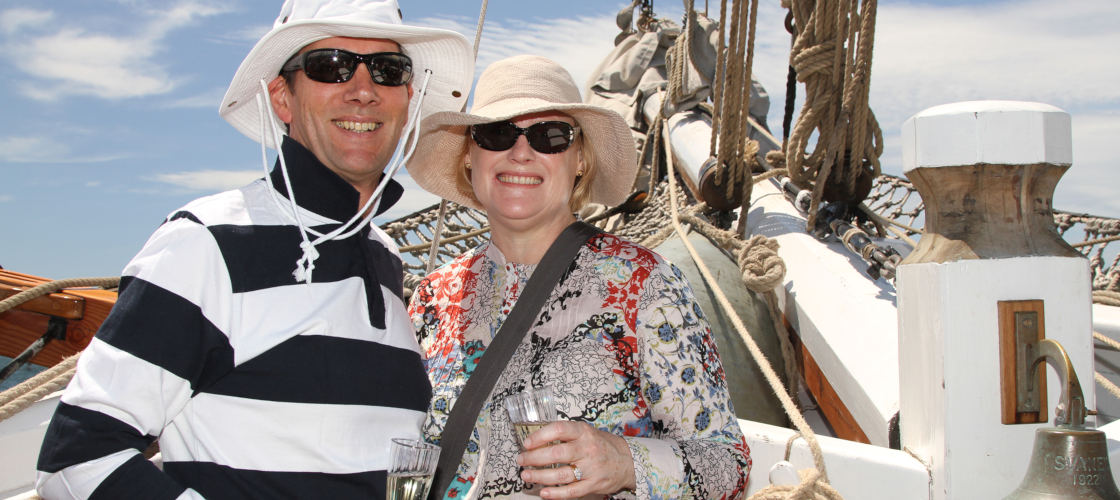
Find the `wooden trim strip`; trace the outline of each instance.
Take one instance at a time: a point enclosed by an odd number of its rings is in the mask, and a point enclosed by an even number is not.
[[[821,412],[825,417],[836,436],[842,439],[868,444],[870,441],[827,379],[810,353],[797,335],[791,335],[791,339],[798,354],[798,365],[803,377],[807,389],[816,401]]]

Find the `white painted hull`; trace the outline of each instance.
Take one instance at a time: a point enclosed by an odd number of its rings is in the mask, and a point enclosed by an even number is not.
[[[61,396],[61,391],[48,396],[10,418],[0,422],[0,498],[20,498],[34,487],[36,464],[40,446],[48,424]]]

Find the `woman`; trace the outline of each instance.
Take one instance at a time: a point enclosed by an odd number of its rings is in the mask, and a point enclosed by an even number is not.
[[[545,497],[566,498],[612,495],[619,498],[734,498],[744,490],[750,465],[749,452],[733,414],[724,376],[708,326],[685,280],[676,268],[649,250],[606,233],[592,237],[579,251],[568,274],[556,286],[498,380],[481,412],[451,486],[437,498]],[[424,433],[436,443],[460,392],[546,250],[587,202],[617,205],[629,194],[637,164],[630,131],[621,117],[610,110],[583,104],[572,77],[555,62],[536,56],[517,56],[494,63],[480,76],[471,113],[437,113],[424,120],[417,155],[409,165],[412,177],[424,188],[444,198],[487,212],[492,239],[433,272],[415,289],[409,309],[435,390]],[[547,384],[555,388],[561,420],[530,435],[521,454],[502,402],[510,394]]]

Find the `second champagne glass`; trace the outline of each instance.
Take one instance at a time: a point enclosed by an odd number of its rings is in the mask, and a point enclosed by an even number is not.
[[[512,424],[515,436],[521,449],[525,450],[524,439],[529,435],[558,419],[558,415],[553,390],[550,386],[544,386],[537,388],[530,388],[522,392],[510,396],[505,399],[504,403]]]

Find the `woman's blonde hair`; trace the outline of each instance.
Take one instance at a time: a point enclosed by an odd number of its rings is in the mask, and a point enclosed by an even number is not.
[[[569,203],[569,207],[572,212],[578,212],[588,203],[591,197],[591,189],[597,172],[595,159],[593,150],[589,147],[584,147],[585,143],[582,129],[571,147],[578,147],[582,160],[582,166],[583,174],[577,177]]]

